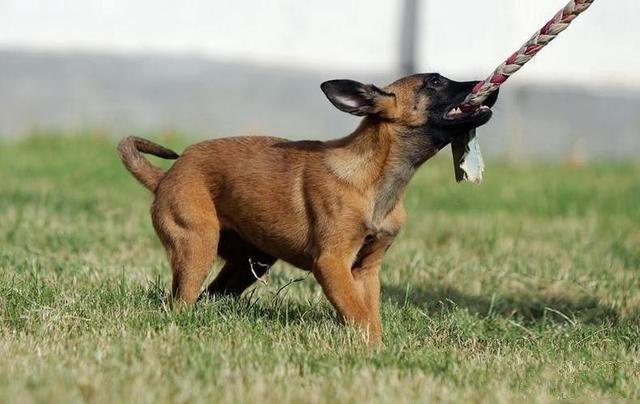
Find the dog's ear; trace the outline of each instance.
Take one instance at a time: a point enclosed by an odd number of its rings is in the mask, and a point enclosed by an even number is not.
[[[395,95],[384,91],[372,84],[366,85],[356,81],[350,80],[330,80],[321,84],[321,88],[324,93],[332,104],[340,110],[358,116],[362,116],[371,114],[388,115],[386,110],[391,104],[395,104]]]

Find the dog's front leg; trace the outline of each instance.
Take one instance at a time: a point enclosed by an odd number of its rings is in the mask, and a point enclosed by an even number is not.
[[[371,317],[371,310],[366,305],[364,301],[351,271],[351,265],[347,259],[331,254],[324,254],[317,260],[313,270],[314,275],[321,286],[325,294],[329,300],[336,309],[339,315],[345,322],[354,324],[362,329],[369,344],[378,344],[381,340],[381,331],[379,325],[379,317]]]
[[[394,236],[389,234],[387,235],[379,236],[363,246],[359,254],[356,262],[351,270],[355,281],[356,287],[369,313],[369,317],[371,322],[370,326],[373,334],[382,334],[382,328],[380,314],[380,292],[381,286],[379,277],[383,259],[386,252],[393,240]]]
[[[372,262],[370,263],[364,262],[363,266],[355,268],[352,271],[356,287],[368,312],[370,332],[373,335],[378,335],[381,340],[382,328],[380,313],[380,292],[381,286],[379,276],[381,264]]]

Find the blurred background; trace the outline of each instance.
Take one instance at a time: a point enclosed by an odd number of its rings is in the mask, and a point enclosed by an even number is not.
[[[406,0],[301,2],[296,0],[247,1],[87,0],[0,0],[0,138],[14,138],[37,132],[102,131],[114,137],[179,132],[196,139],[244,134],[270,134],[296,139],[327,139],[346,135],[357,125],[357,118],[335,111],[318,88],[327,79],[348,78],[384,85],[407,73],[436,71],[456,80],[482,79],[565,4],[565,0],[510,1],[498,0]],[[636,159],[640,148],[640,54],[638,50],[640,4],[635,0],[596,1],[593,7],[509,82],[497,107],[494,119],[480,134],[486,155],[517,160],[532,158],[581,162],[596,159]]]

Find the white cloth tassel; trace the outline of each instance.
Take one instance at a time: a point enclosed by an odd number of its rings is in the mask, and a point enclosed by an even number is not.
[[[483,181],[484,164],[478,140],[476,136],[476,130],[474,128],[464,135],[454,139],[451,144],[454,162],[455,174],[457,182],[467,181],[475,184],[479,184]]]

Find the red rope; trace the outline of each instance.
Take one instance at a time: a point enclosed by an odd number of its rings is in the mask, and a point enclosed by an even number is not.
[[[528,62],[543,48],[556,38],[558,34],[566,29],[574,19],[591,6],[594,0],[572,0],[561,10],[546,24],[537,32],[516,52],[512,55],[493,72],[485,81],[479,82],[461,105],[460,108],[463,112],[470,112],[476,109],[512,75]]]

